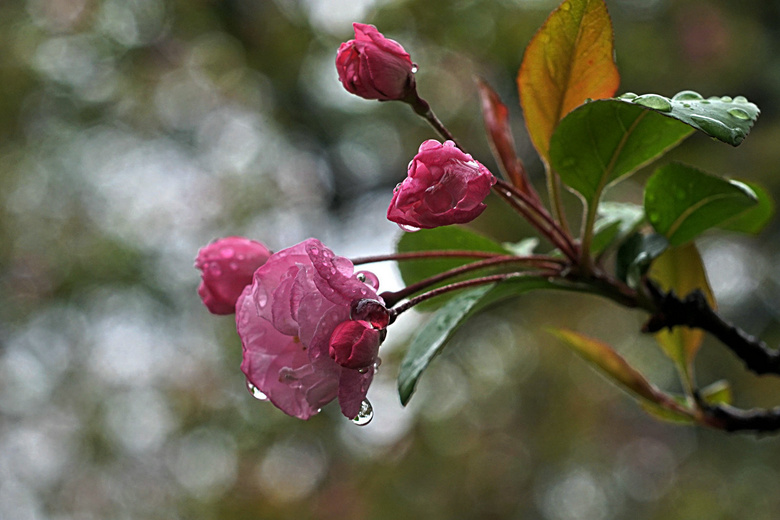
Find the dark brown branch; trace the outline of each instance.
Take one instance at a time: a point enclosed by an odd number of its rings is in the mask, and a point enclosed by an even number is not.
[[[698,290],[691,293],[681,300],[672,292],[664,293],[656,286],[648,281],[647,286],[657,306],[657,311],[644,326],[643,331],[652,333],[682,325],[703,330],[712,334],[744,362],[747,368],[758,375],[771,374],[780,375],[780,351],[768,347],[765,343],[727,322],[711,308],[702,292]]]
[[[748,431],[769,433],[780,430],[780,407],[769,409],[757,409],[743,410],[727,405],[712,406],[700,403],[704,416],[704,422],[710,426],[730,432],[743,431]]]

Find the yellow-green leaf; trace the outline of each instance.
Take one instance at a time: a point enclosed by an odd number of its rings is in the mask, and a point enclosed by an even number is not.
[[[614,61],[612,25],[604,0],[566,0],[552,13],[527,46],[517,80],[521,105],[531,140],[544,161],[549,161],[549,141],[559,120],[572,110],[589,99],[612,98],[619,84],[619,75]]]
[[[715,300],[708,282],[704,266],[700,255],[694,243],[690,242],[681,246],[670,248],[654,261],[648,273],[649,277],[655,281],[665,291],[674,290],[678,297],[683,298],[696,289],[700,289],[704,294],[711,307],[716,308]],[[654,335],[664,351],[687,375],[691,364],[703,340],[703,334],[701,330],[684,327],[676,327],[671,331],[665,330]]]
[[[578,354],[601,371],[613,382],[633,395],[654,403],[661,403],[663,394],[621,356],[607,344],[576,332],[563,329],[549,331],[570,347]]]

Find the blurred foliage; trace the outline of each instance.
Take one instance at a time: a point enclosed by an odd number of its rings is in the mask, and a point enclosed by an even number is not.
[[[542,176],[522,124],[514,80],[526,44],[556,2],[522,0],[5,0],[0,6],[0,331],[0,517],[17,519],[248,518],[386,519],[405,518],[687,519],[776,518],[780,442],[663,424],[647,416],[542,330],[546,327],[568,327],[610,343],[662,388],[673,380],[673,368],[648,338],[637,335],[642,316],[581,296],[542,293],[488,312],[458,332],[448,352],[435,360],[408,408],[400,408],[394,381],[408,334],[422,323],[412,316],[398,322],[383,351],[384,364],[369,395],[377,415],[371,425],[358,429],[331,407],[305,424],[250,398],[239,370],[240,346],[231,319],[209,316],[196,297],[197,272],[191,267],[197,248],[219,235],[242,234],[266,241],[274,250],[315,235],[342,255],[390,252],[398,231],[383,218],[391,187],[403,178],[407,161],[431,131],[404,106],[363,101],[342,92],[332,64],[339,43],[351,37],[351,21],[366,21],[403,43],[419,66],[419,90],[476,157],[494,169],[483,132],[473,75],[485,76],[511,109],[518,149],[537,182]],[[775,1],[607,0],[615,26],[622,91],[745,95],[763,109],[761,118],[747,141],[734,151],[697,136],[669,155],[715,173],[760,182],[779,197],[780,7]],[[713,234],[699,241],[715,294],[725,314],[774,345],[780,338],[777,222],[756,239]],[[778,382],[748,376],[723,348],[707,339],[695,367],[702,385],[724,377],[733,381],[738,406],[778,404]],[[525,228],[501,223],[512,217],[492,206],[475,225],[501,229],[499,240],[519,241]],[[614,189],[635,202],[642,198],[638,186],[629,182]],[[385,285],[399,284],[390,268],[379,271]]]

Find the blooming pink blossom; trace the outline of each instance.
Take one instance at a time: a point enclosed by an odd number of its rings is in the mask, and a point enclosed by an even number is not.
[[[365,299],[383,303],[376,291],[375,276],[359,276],[353,273],[353,265],[348,259],[337,256],[316,239],[310,239],[276,253],[255,272],[252,284],[245,289],[238,301],[236,321],[243,348],[243,361],[241,367],[249,383],[266,395],[273,404],[289,415],[307,420],[323,406],[337,397],[343,414],[349,418],[357,417],[374,373],[378,342],[374,333],[368,331],[365,338],[350,336],[357,343],[355,360],[360,359],[360,363],[339,364],[330,356],[329,343],[337,328],[345,322],[352,323],[352,309]],[[337,333],[342,351],[350,338]]]
[[[479,216],[486,207],[484,201],[496,179],[484,166],[456,147],[455,142],[447,141],[442,144],[435,140],[427,140],[421,144],[418,153],[409,164],[407,178],[395,188],[386,218],[406,228],[433,228],[445,225],[468,222]]]
[[[385,37],[372,25],[354,23],[355,39],[342,43],[337,53],[336,64],[339,78],[346,90],[365,99],[390,100],[401,100],[415,90],[414,72],[416,68],[409,55],[399,43]]]
[[[262,243],[245,238],[233,236],[216,240],[203,248],[198,253],[194,266],[202,271],[202,280],[198,288],[198,293],[206,307],[214,314],[223,315],[234,314],[236,306],[236,301],[246,286],[252,283],[252,276],[256,269],[265,263],[271,255],[270,250]]]

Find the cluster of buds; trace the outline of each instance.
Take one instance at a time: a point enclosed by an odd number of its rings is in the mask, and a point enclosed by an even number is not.
[[[203,274],[198,292],[207,308],[214,314],[236,314],[236,324],[243,348],[242,370],[253,393],[264,398],[289,415],[306,420],[336,398],[344,415],[354,420],[365,406],[365,396],[377,368],[379,348],[394,313],[378,293],[378,277],[368,271],[355,272],[352,260],[337,256],[314,237],[273,254],[264,244],[236,236],[215,241],[199,251],[195,265]],[[423,142],[409,165],[407,178],[395,188],[386,216],[406,231],[470,222],[485,210],[484,200],[497,180],[485,167],[459,148],[453,140]],[[385,101],[398,100],[412,104],[415,109],[428,106],[417,94],[414,74],[417,68],[401,45],[383,36],[374,26],[354,23],[355,38],[339,46],[336,63],[339,78],[346,90],[365,99]]]

